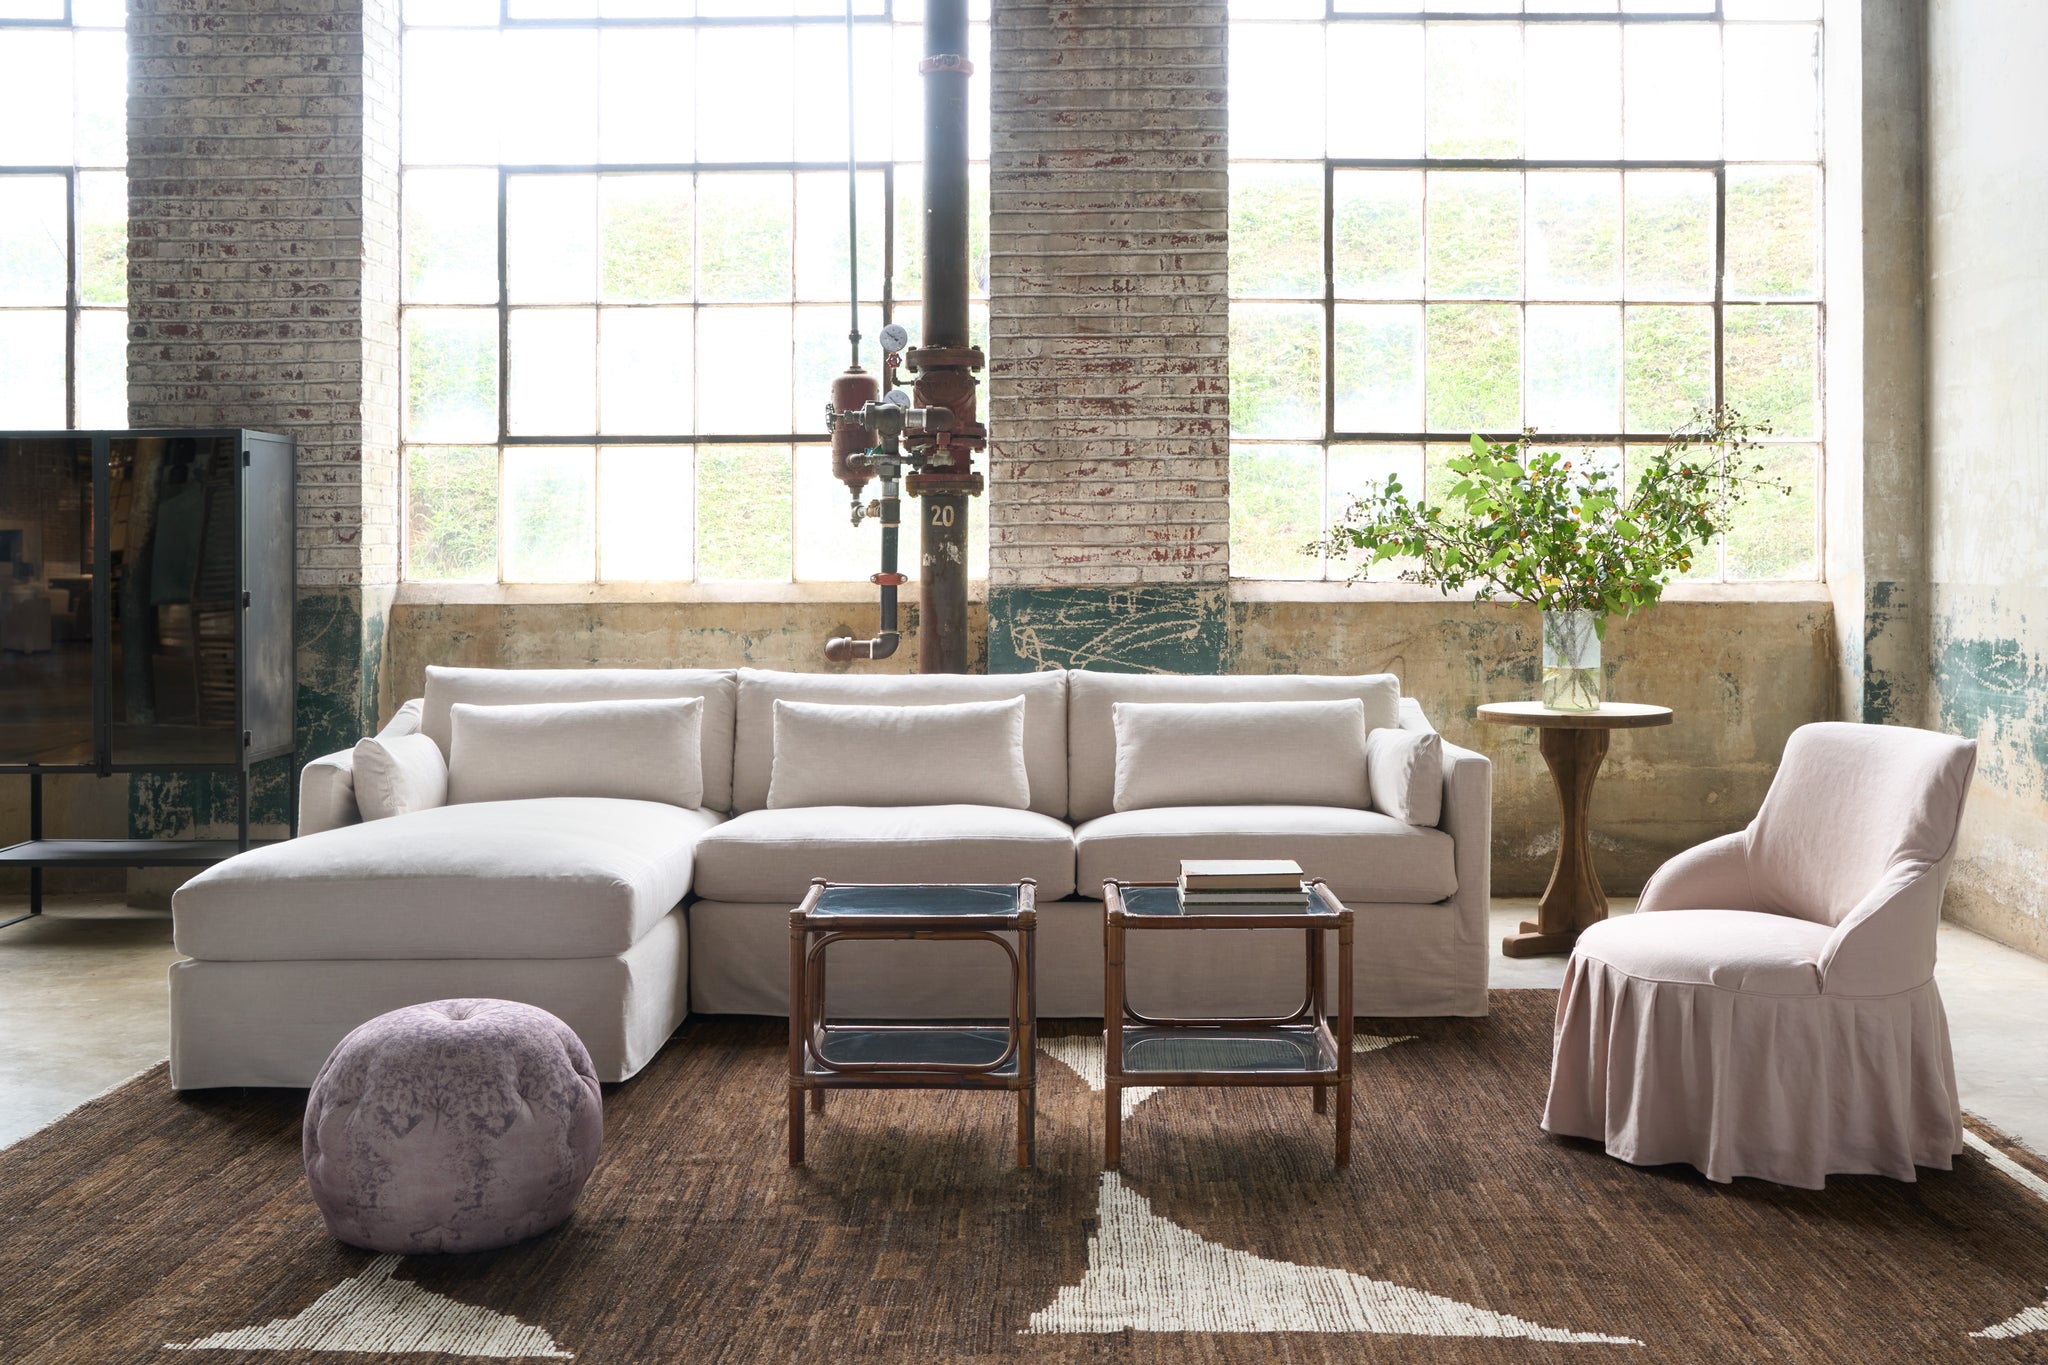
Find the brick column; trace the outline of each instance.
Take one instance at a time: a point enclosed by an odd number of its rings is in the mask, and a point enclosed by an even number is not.
[[[1220,671],[1226,655],[1228,562],[1226,0],[1141,4],[1003,0],[994,8],[992,81],[989,658],[992,671],[1068,666],[1181,671]]]
[[[399,44],[396,0],[130,0],[129,417],[136,426],[244,426],[291,433],[298,440],[299,746],[300,761],[351,743],[375,723],[384,626],[398,575],[399,285],[398,148]],[[204,796],[144,792],[139,784],[130,819],[145,833],[168,832],[186,819],[212,824]],[[272,819],[282,813],[273,774],[263,803]]]

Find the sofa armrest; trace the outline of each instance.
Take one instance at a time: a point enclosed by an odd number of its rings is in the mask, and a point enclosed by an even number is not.
[[[1491,761],[1483,755],[1457,746],[1446,740],[1441,743],[1444,777],[1443,809],[1438,827],[1451,836],[1454,844],[1454,869],[1458,888],[1451,900],[1461,909],[1460,935],[1481,942],[1487,937],[1491,871]]]
[[[361,813],[354,794],[353,749],[348,749],[315,758],[306,764],[300,775],[298,835],[306,835],[361,822]],[[378,738],[393,738],[419,732],[423,703],[416,698],[404,704],[389,723],[378,731]]]

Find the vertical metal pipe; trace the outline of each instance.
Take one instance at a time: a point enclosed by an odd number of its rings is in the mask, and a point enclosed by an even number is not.
[[[921,348],[962,348],[968,346],[968,95],[971,76],[959,66],[941,64],[933,59],[967,56],[966,0],[928,0],[925,33],[926,62],[923,77],[925,102],[924,237],[926,253]]]

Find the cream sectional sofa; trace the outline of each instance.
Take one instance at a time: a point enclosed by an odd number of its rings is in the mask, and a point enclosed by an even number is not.
[[[774,1014],[786,1012],[789,911],[815,876],[842,881],[1037,881],[1041,1015],[1099,1016],[1102,1002],[1101,882],[1172,878],[1182,857],[1293,856],[1357,911],[1356,998],[1364,1015],[1477,1015],[1486,1011],[1491,766],[1482,756],[1442,743],[1442,815],[1433,827],[1413,825],[1377,810],[1326,805],[1202,804],[1115,810],[1116,702],[1246,702],[1362,699],[1384,725],[1428,733],[1428,720],[1390,675],[1193,677],[1053,671],[1018,675],[817,675],[748,670],[436,670],[379,737],[424,733],[446,754],[453,705],[701,697],[702,807],[581,795],[452,804],[364,822],[356,803],[350,752],[313,760],[302,774],[300,837],[233,858],[193,878],[174,897],[175,942],[186,958],[171,967],[173,1085],[306,1085],[339,1037],[374,1014],[426,999],[473,994],[522,1000],[556,1012],[583,1037],[603,1080],[622,1080],[644,1067],[688,1012]],[[1020,698],[1028,809],[975,804],[769,806],[777,701],[909,707]],[[1291,934],[1216,932],[1135,936],[1131,962],[1134,1002],[1151,1013],[1251,1013],[1290,1007],[1300,998],[1301,949]],[[987,944],[858,944],[835,950],[831,997],[835,1014],[929,1017],[1000,1013],[1004,965]],[[921,752],[874,753],[877,767],[926,762]]]

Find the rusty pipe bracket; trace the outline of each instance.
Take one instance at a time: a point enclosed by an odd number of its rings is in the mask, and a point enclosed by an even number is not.
[[[937,54],[921,59],[918,68],[920,74],[947,73],[955,73],[965,76],[972,76],[976,69],[968,57],[957,54]]]

